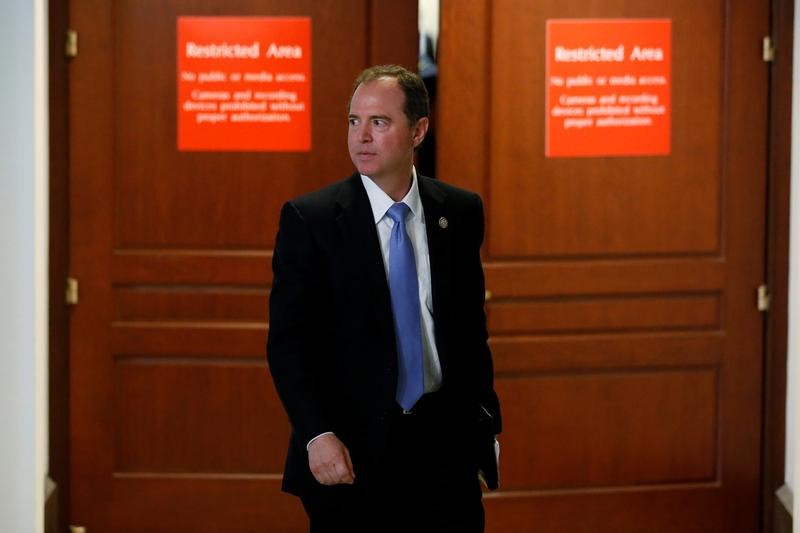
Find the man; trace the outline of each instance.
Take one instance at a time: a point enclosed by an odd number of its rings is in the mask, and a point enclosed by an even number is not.
[[[283,481],[283,490],[299,496],[310,518],[311,532],[352,531],[483,532],[483,512],[478,474],[481,467],[491,480],[494,437],[501,429],[499,406],[494,389],[484,310],[484,279],[479,252],[483,237],[483,206],[477,195],[416,174],[412,157],[428,130],[428,96],[419,76],[392,65],[368,68],[355,81],[349,108],[348,148],[357,172],[351,177],[283,205],[273,260],[268,358],[273,379],[293,427]]]

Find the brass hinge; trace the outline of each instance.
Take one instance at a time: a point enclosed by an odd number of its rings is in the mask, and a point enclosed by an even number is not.
[[[86,528],[82,526],[69,525],[69,529],[70,533],[86,533]]]
[[[764,62],[773,62],[775,57],[775,46],[772,40],[771,36],[764,36],[762,42],[762,58]]]
[[[68,58],[73,58],[77,56],[78,50],[78,35],[76,31],[69,28],[66,33],[65,48],[65,56]]]
[[[771,299],[771,295],[767,286],[763,284],[758,288],[757,305],[757,309],[762,312],[766,312],[770,309]]]
[[[65,300],[68,305],[74,305],[78,303],[78,282],[76,279],[69,277],[67,279],[65,295]]]

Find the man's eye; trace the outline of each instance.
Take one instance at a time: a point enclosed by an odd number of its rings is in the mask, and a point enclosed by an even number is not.
[[[357,119],[351,118],[348,120],[349,125],[353,126],[357,125]]]
[[[382,119],[377,119],[373,120],[373,122],[374,125],[380,127],[386,126],[386,121]]]

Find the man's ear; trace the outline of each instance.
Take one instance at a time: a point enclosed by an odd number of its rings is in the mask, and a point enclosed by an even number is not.
[[[413,145],[415,149],[418,148],[423,141],[427,132],[429,125],[429,117],[421,117],[417,122],[413,129]]]

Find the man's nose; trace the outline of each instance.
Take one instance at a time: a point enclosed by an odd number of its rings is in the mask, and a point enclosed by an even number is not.
[[[359,129],[358,134],[358,138],[360,142],[370,142],[372,139],[371,131],[368,124],[363,124]]]

